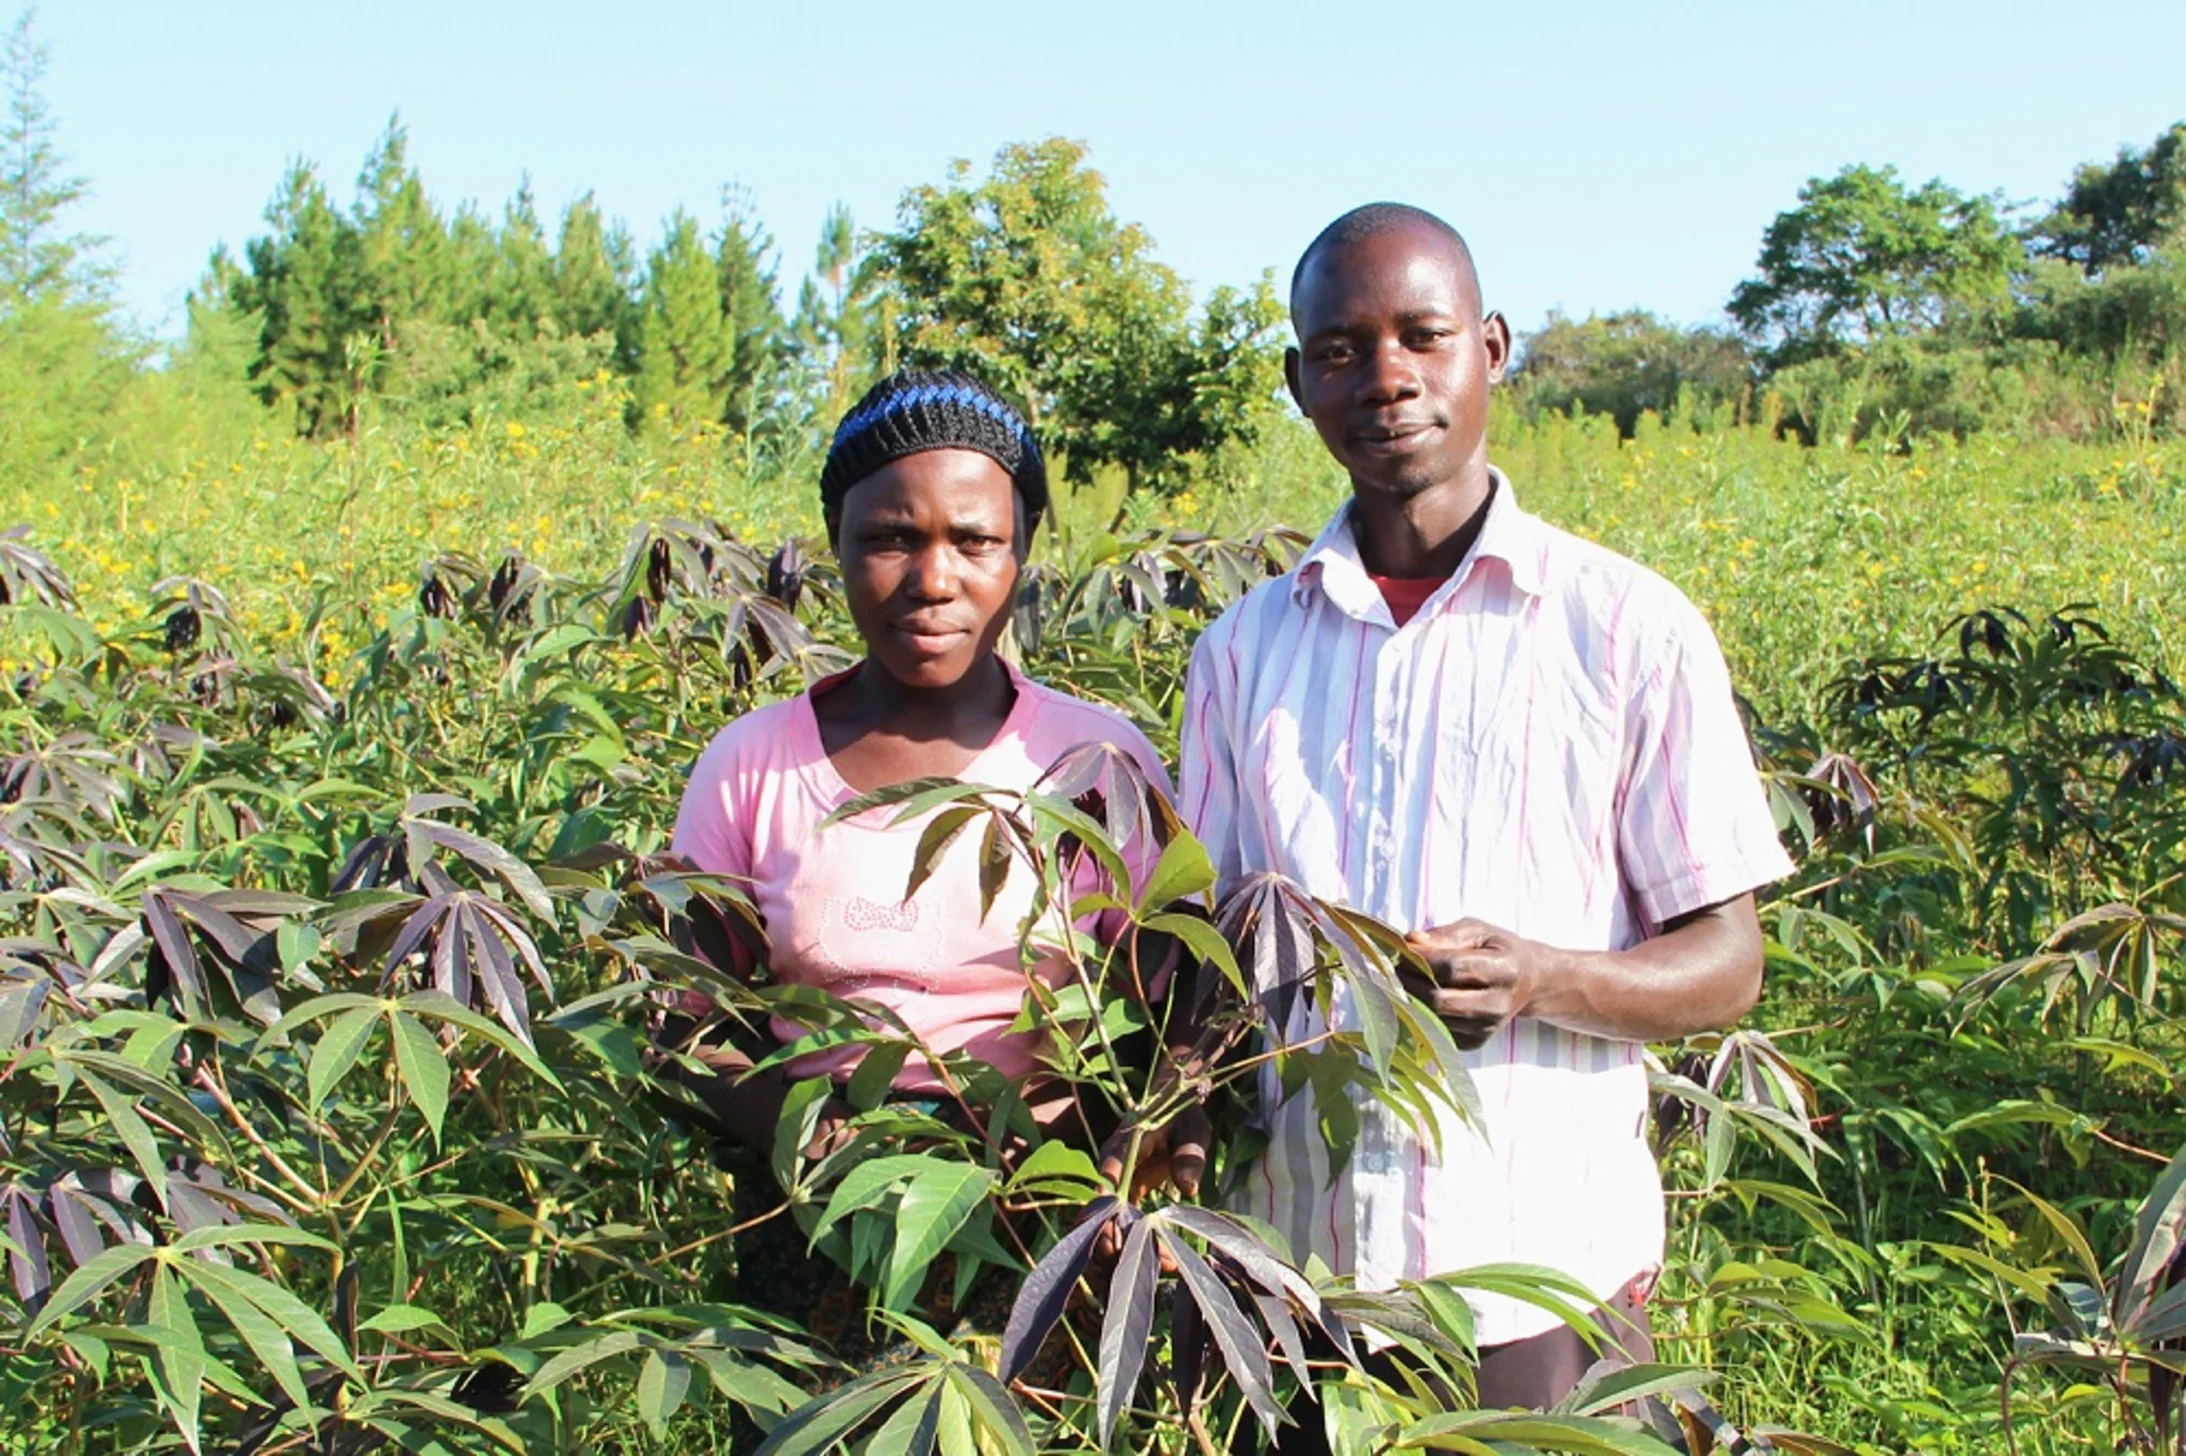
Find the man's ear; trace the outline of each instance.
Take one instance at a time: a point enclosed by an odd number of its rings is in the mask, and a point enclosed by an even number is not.
[[[1489,365],[1488,379],[1491,385],[1502,383],[1510,367],[1513,345],[1511,333],[1506,320],[1499,312],[1490,312],[1482,322],[1482,338]]]
[[[1284,361],[1284,376],[1290,396],[1301,412],[1305,413],[1301,381],[1302,355],[1297,347],[1291,346],[1285,348]]]

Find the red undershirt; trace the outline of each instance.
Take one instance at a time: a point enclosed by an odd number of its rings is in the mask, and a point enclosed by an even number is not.
[[[1401,628],[1415,616],[1433,593],[1447,581],[1448,577],[1413,578],[1372,575],[1371,579],[1379,589],[1397,626]]]

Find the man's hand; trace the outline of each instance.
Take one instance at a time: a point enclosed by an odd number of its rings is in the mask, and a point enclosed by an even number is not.
[[[1408,988],[1445,1020],[1458,1044],[1469,1051],[1486,1043],[1514,1017],[1527,1016],[1588,1035],[1632,1041],[1667,1040],[1732,1025],[1753,1006],[1760,992],[1764,944],[1751,893],[1675,916],[1658,933],[1623,951],[1581,951],[1553,947],[1471,918],[1408,936],[1407,944],[1432,970],[1432,984],[1400,972]]]
[[[1541,985],[1549,948],[1479,920],[1465,919],[1450,925],[1429,928],[1407,936],[1407,945],[1431,968],[1432,983],[1423,983],[1415,972],[1400,971],[1400,979],[1448,1025],[1456,1044],[1467,1051],[1485,1044],[1513,1018],[1529,1013]]]
[[[1183,1109],[1165,1125],[1138,1131],[1127,1122],[1104,1142],[1098,1162],[1100,1172],[1134,1208],[1149,1192],[1167,1182],[1184,1198],[1198,1197],[1212,1131],[1204,1107],[1195,1103]],[[1119,1257],[1123,1241],[1120,1220],[1112,1219],[1102,1230],[1096,1241],[1096,1253],[1105,1260]],[[1130,1140],[1136,1133],[1140,1138],[1137,1158],[1133,1166],[1128,1190],[1121,1187]],[[1174,1264],[1164,1250],[1158,1260],[1162,1272],[1174,1273]]]
[[[1204,1108],[1195,1104],[1182,1110],[1164,1126],[1143,1129],[1129,1189],[1118,1189],[1134,1206],[1150,1191],[1167,1183],[1185,1198],[1197,1198],[1203,1176],[1211,1130]],[[1130,1140],[1136,1130],[1127,1123],[1105,1140],[1098,1162],[1100,1174],[1112,1184],[1120,1184]]]

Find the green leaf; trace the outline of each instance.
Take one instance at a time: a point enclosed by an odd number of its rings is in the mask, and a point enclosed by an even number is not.
[[[470,1010],[445,992],[430,988],[408,994],[399,1003],[403,1009],[416,1015],[446,1021],[485,1038],[520,1061],[527,1069],[557,1090],[563,1089],[563,1084],[538,1056],[536,1051],[502,1025]]]
[[[166,1174],[163,1158],[151,1130],[132,1104],[121,1096],[102,1079],[80,1070],[79,1078],[100,1104],[115,1133],[136,1163],[140,1173],[164,1206],[168,1201]]]
[[[667,1422],[682,1404],[688,1391],[692,1374],[690,1362],[677,1352],[654,1349],[648,1352],[637,1381],[637,1402],[640,1416],[656,1440],[665,1438]]]
[[[912,1048],[905,1040],[868,1047],[844,1090],[846,1098],[854,1108],[862,1112],[873,1110],[885,1100]]]
[[[949,846],[982,811],[975,806],[958,805],[936,814],[922,830],[913,854],[911,866],[903,894],[904,901],[909,902],[937,869]]]
[[[339,1013],[320,1035],[312,1050],[307,1075],[307,1107],[315,1113],[336,1085],[356,1063],[371,1033],[382,1017],[377,1006],[356,1008]]]
[[[913,1178],[930,1168],[962,1166],[928,1154],[895,1154],[870,1159],[853,1167],[835,1187],[812,1232],[815,1240],[838,1220],[852,1211],[874,1205],[897,1183]]]
[[[979,848],[978,882],[982,922],[990,912],[1007,880],[1012,860],[1011,841],[1004,818],[997,813],[990,816],[989,822],[982,835]]]
[[[311,1404],[289,1338],[272,1319],[222,1278],[222,1266],[183,1259],[172,1266],[190,1280],[219,1309],[292,1404],[301,1407]]]
[[[280,925],[276,932],[276,948],[283,970],[292,974],[319,953],[322,940],[317,929],[307,924],[288,922]]]
[[[156,1268],[147,1309],[148,1323],[172,1338],[162,1341],[153,1364],[154,1387],[169,1408],[185,1440],[193,1451],[201,1450],[199,1426],[203,1380],[206,1373],[206,1360],[200,1333],[178,1280],[164,1263]]]
[[[241,1269],[206,1262],[189,1266],[193,1280],[215,1279],[226,1284],[240,1296],[259,1307],[292,1338],[353,1377],[362,1378],[350,1352],[324,1318],[284,1287]]]
[[[109,1285],[132,1272],[145,1261],[158,1256],[156,1249],[134,1244],[120,1244],[103,1250],[72,1272],[53,1292],[48,1302],[25,1330],[26,1342],[94,1298]]]
[[[421,1023],[407,1013],[395,1012],[390,1017],[397,1063],[403,1081],[413,1101],[425,1118],[438,1147],[449,1095],[450,1070],[439,1043]]]
[[[632,1331],[617,1331],[559,1353],[531,1374],[522,1389],[520,1399],[526,1400],[551,1390],[575,1374],[603,1361],[627,1354],[641,1347],[643,1337]]]
[[[968,1164],[945,1164],[915,1177],[901,1195],[896,1212],[896,1241],[888,1256],[883,1302],[890,1309],[907,1308],[928,1266],[970,1215],[993,1181],[987,1169]]]
[[[941,1388],[934,1387],[900,1405],[867,1442],[860,1456],[929,1456],[934,1451],[940,1411]]]
[[[395,1304],[384,1308],[358,1325],[358,1331],[387,1334],[405,1333],[421,1329],[436,1328],[452,1333],[441,1317],[424,1307],[406,1304]]]
[[[573,1317],[565,1307],[554,1301],[541,1301],[526,1310],[520,1338],[527,1341],[568,1324]]]
[[[176,1253],[188,1253],[208,1249],[263,1244],[279,1244],[314,1248],[330,1253],[336,1251],[337,1245],[323,1236],[290,1225],[253,1223],[202,1227],[177,1237],[169,1247]]]
[[[932,1378],[930,1369],[916,1366],[907,1369],[897,1368],[869,1375],[814,1398],[785,1417],[759,1446],[754,1456],[817,1456],[911,1388]]]
[[[982,1430],[1000,1442],[1004,1456],[1034,1456],[1035,1444],[1032,1433],[1022,1413],[1002,1383],[983,1369],[957,1361],[947,1366],[946,1377],[950,1385],[962,1394]]]
[[[1030,1193],[1051,1196],[1093,1198],[1100,1192],[1100,1180],[1093,1160],[1086,1152],[1060,1141],[1050,1141],[1042,1144],[1020,1163],[1003,1191],[1011,1195]]]
[[[1205,848],[1189,834],[1180,834],[1169,841],[1141,890],[1138,902],[1141,917],[1187,897],[1199,896],[1216,883],[1216,873]]]

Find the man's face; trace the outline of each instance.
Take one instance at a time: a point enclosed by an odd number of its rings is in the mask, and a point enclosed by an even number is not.
[[[1291,394],[1358,488],[1405,497],[1466,477],[1485,464],[1485,427],[1489,387],[1502,379],[1510,352],[1509,332],[1499,314],[1483,319],[1473,270],[1453,243],[1430,228],[1399,226],[1355,243],[1328,248],[1311,261],[1293,301],[1299,343],[1285,358]]]
[[[839,517],[830,523],[848,607],[873,661],[908,687],[951,687],[991,655],[1014,601],[1028,534],[1017,494],[1006,471],[984,453],[945,447],[894,460],[855,485],[844,496]]]

